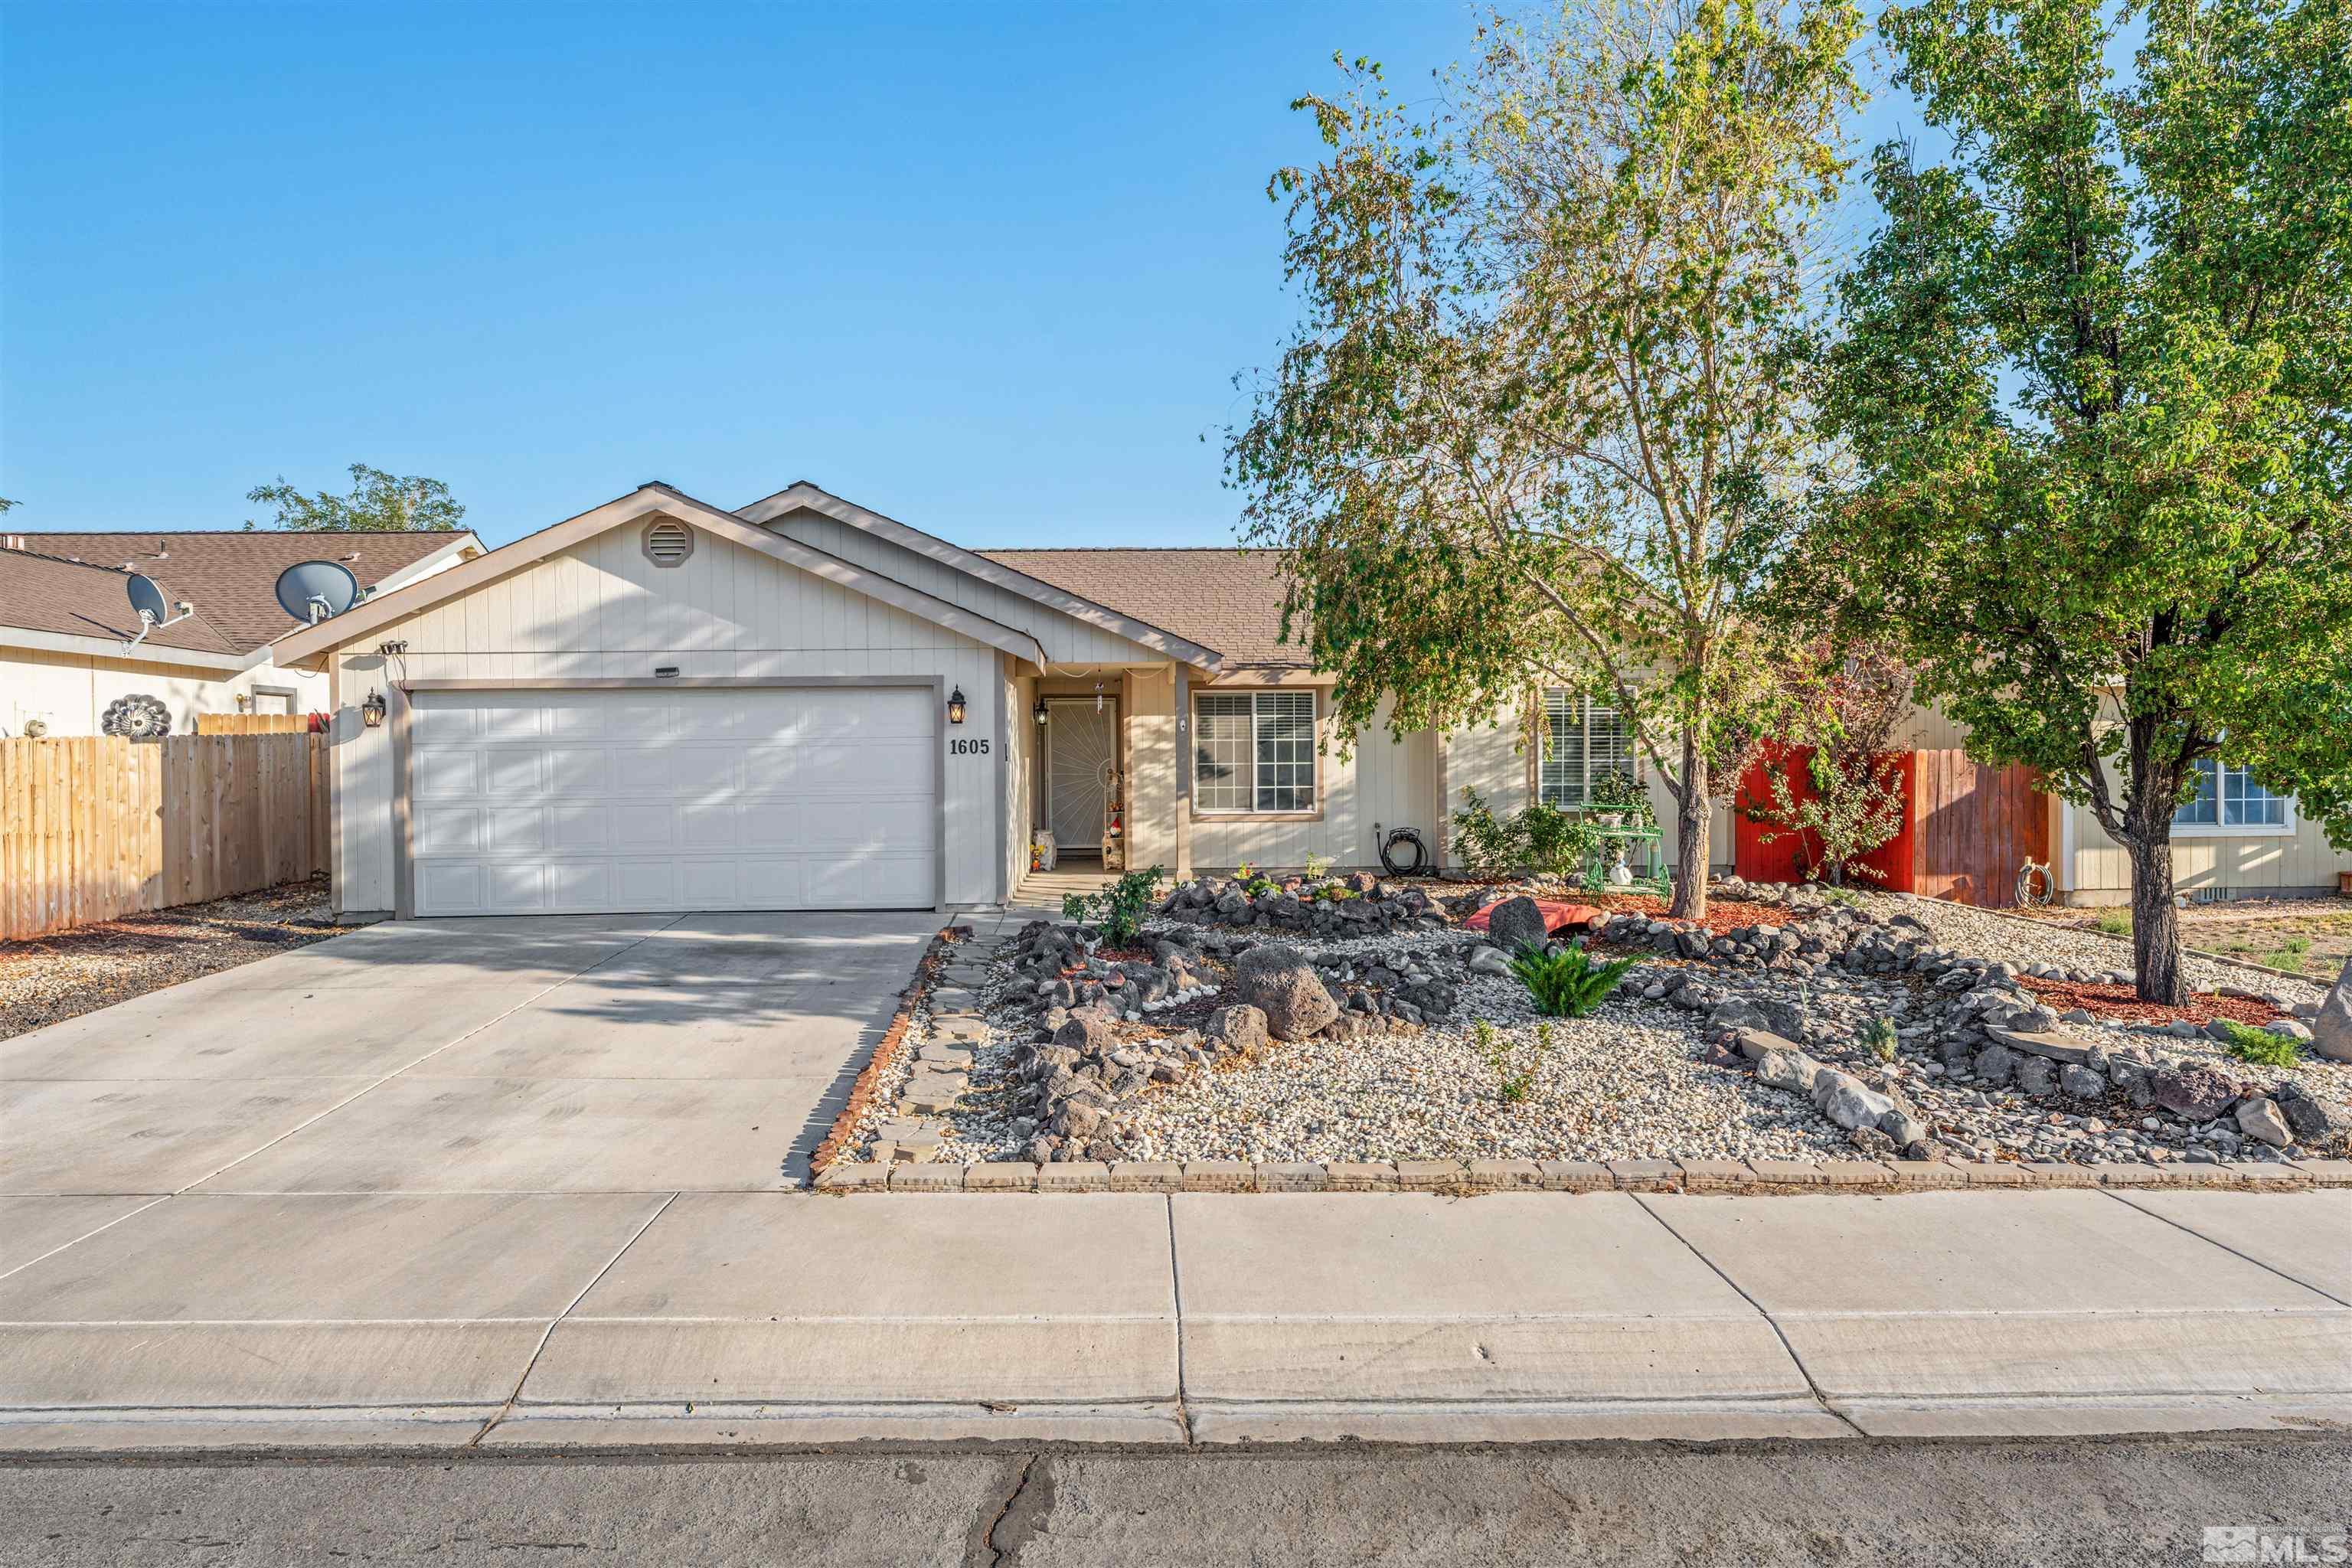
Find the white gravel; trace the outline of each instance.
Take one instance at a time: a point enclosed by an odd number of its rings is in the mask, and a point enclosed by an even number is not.
[[[2131,973],[2136,964],[2130,940],[1908,894],[1865,893],[1862,896],[1874,916],[1906,914],[1925,923],[1938,944],[1974,957],[2020,965],[2048,964]],[[2184,958],[2183,971],[2193,988],[2209,991],[2226,985],[2316,1001],[2324,993],[2321,987],[2254,967],[2213,961],[2191,954]]]

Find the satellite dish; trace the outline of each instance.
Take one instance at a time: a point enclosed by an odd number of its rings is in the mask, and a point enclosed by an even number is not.
[[[143,574],[132,574],[128,575],[126,583],[127,596],[138,617],[140,630],[124,644],[126,650],[136,647],[154,629],[173,625],[194,614],[193,606],[185,601],[179,603],[175,616],[160,585]]]
[[[274,595],[280,607],[299,623],[311,624],[341,614],[357,602],[361,592],[355,575],[341,563],[327,561],[307,561],[287,568],[277,579]]]
[[[169,618],[169,607],[163,588],[151,578],[143,574],[131,574],[127,580],[127,595],[131,606],[146,621],[159,626]]]

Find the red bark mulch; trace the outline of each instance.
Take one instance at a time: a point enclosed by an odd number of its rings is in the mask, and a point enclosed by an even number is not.
[[[2098,1018],[2143,1023],[2162,1023],[2184,1017],[2202,1027],[2220,1016],[2259,1027],[2278,1016],[2277,1010],[2263,1002],[2193,992],[2189,1004],[2178,1008],[2140,1001],[2129,986],[2064,982],[2027,977],[2019,979],[2019,987],[2059,1012],[2080,1006]]]
[[[1798,917],[1784,907],[1712,896],[1704,922],[1711,934],[1721,935],[1738,928],[1763,925],[1776,927],[1788,925]],[[1579,898],[1609,914],[1637,913],[1654,919],[1667,919],[1668,900],[1656,895],[1600,892],[1579,894]]]

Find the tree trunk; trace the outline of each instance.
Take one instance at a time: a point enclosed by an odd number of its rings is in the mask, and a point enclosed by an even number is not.
[[[1706,910],[1710,850],[1709,782],[1706,764],[1695,731],[1686,731],[1683,738],[1682,786],[1677,801],[1676,826],[1676,880],[1668,915],[1673,918],[1689,920],[1703,919]]]
[[[2182,970],[2182,939],[2174,897],[2168,818],[2163,823],[2142,826],[2127,847],[2132,869],[2131,889],[2137,996],[2144,1001],[2179,1007],[2187,1002],[2187,987]]]

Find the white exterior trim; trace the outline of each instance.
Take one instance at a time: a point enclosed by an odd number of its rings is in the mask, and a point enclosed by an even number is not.
[[[1176,659],[1214,673],[1223,666],[1222,654],[1057,588],[934,536],[833,495],[806,481],[802,481],[739,510],[735,516],[761,526],[793,510],[809,510],[881,538],[896,545]]]
[[[761,527],[662,484],[648,484],[624,497],[389,594],[380,594],[331,621],[294,630],[273,644],[284,664],[317,665],[369,634],[653,512],[667,512],[719,536],[1035,664],[1045,662],[1045,651],[1034,637]]]
[[[169,647],[147,642],[130,647],[121,639],[47,632],[0,625],[0,646],[123,660],[131,662],[212,669],[232,674],[271,662],[268,644],[240,655]]]

